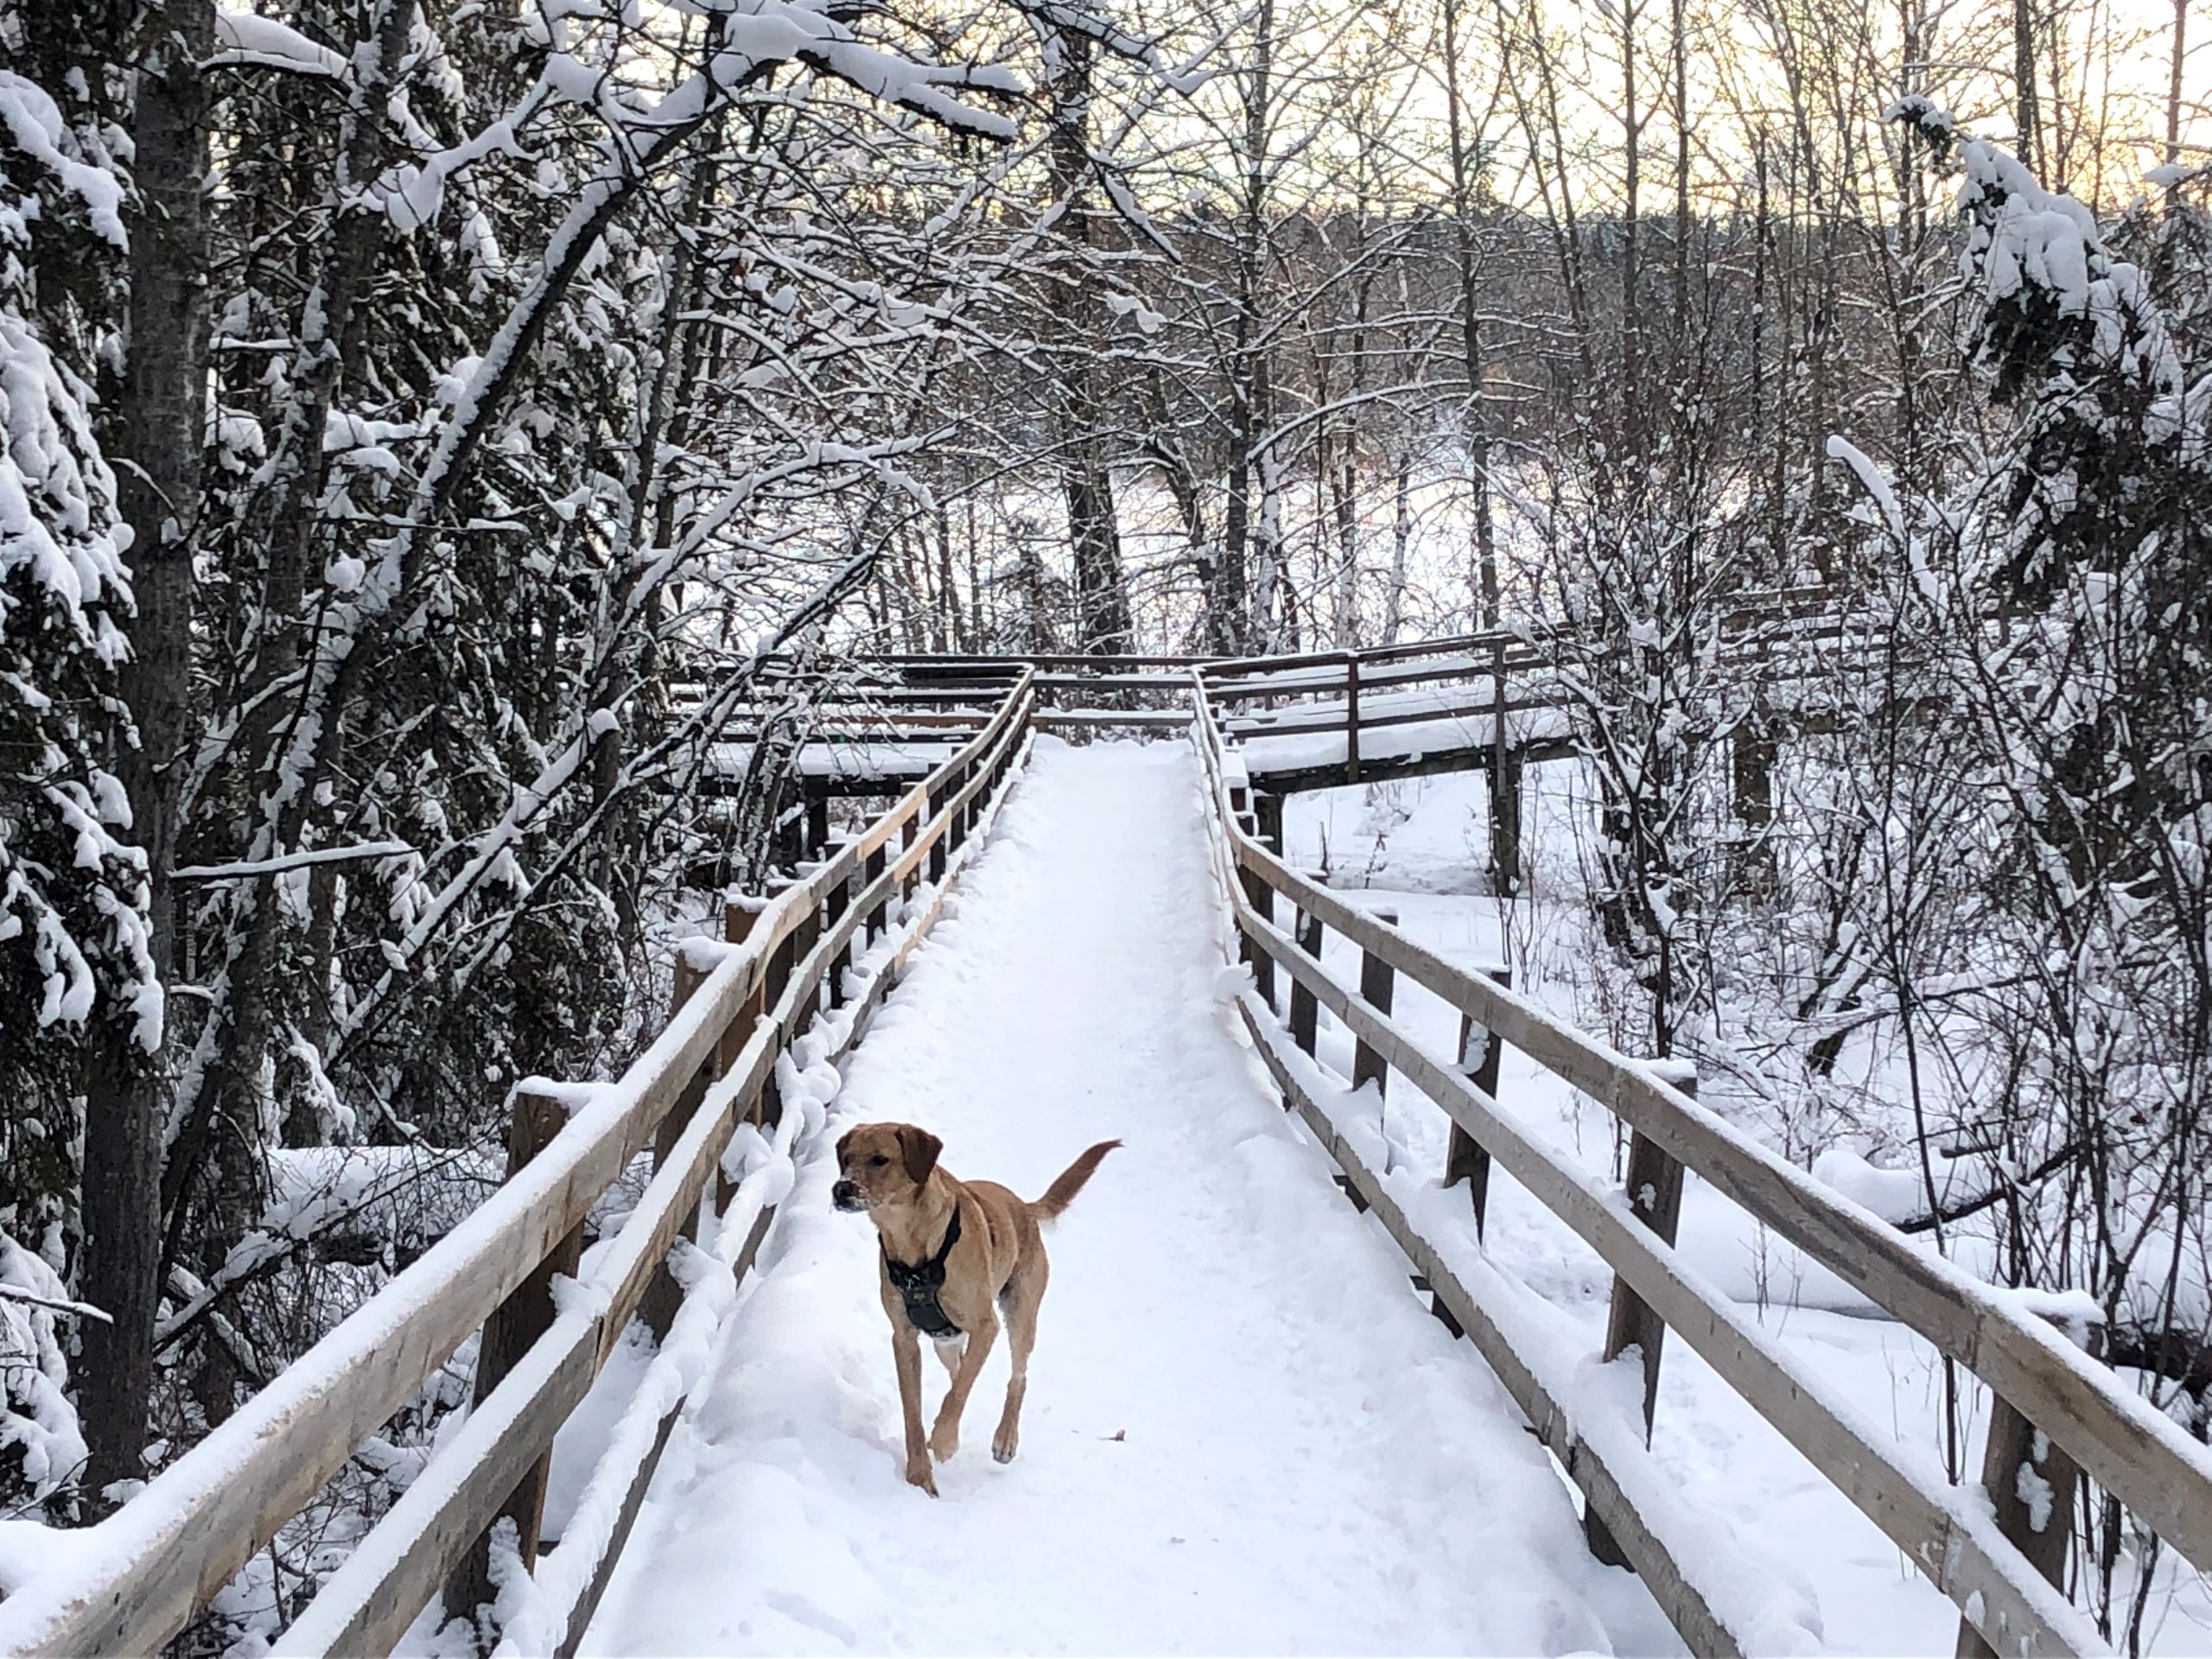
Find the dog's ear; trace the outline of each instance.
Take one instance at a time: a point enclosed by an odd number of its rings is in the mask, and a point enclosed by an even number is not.
[[[857,1126],[854,1128],[849,1128],[840,1136],[835,1146],[835,1157],[841,1167],[845,1159],[847,1149],[853,1136],[857,1131]]]
[[[918,1185],[925,1181],[936,1165],[942,1148],[942,1140],[927,1130],[909,1125],[900,1126],[899,1133],[906,1168],[910,1179]]]

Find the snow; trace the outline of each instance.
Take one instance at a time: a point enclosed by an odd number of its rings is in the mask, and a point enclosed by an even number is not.
[[[951,757],[961,745],[947,741],[887,741],[863,740],[848,742],[808,744],[799,750],[796,763],[798,774],[806,778],[911,780],[925,773]],[[709,748],[709,769],[722,776],[742,777],[749,761],[752,746],[743,744],[715,744]]]
[[[948,1168],[1034,1192],[1093,1139],[1126,1140],[1050,1239],[1054,1278],[1040,1325],[1019,1459],[1001,1468],[982,1453],[1005,1372],[993,1357],[935,1502],[903,1484],[888,1332],[876,1297],[874,1232],[828,1207],[828,1161],[807,1159],[750,1287],[676,1433],[586,1646],[587,1651],[1673,1651],[1678,1645],[1639,1584],[1589,1559],[1567,1495],[1494,1380],[1409,1294],[1404,1262],[1328,1185],[1329,1161],[1285,1119],[1220,999],[1217,911],[1194,799],[1196,762],[1183,745],[1068,747],[1044,738],[972,875],[850,1061],[834,1121],[911,1117],[945,1135]]]
[[[53,173],[63,187],[79,197],[96,232],[118,250],[128,247],[128,239],[121,218],[122,183],[112,173],[64,154],[65,124],[60,111],[50,95],[36,83],[12,71],[0,70],[0,118],[16,148]]]
[[[245,13],[218,10],[215,16],[215,35],[219,49],[207,67],[251,66],[342,80],[349,77],[348,61],[340,54],[316,43],[281,21]]]
[[[1866,453],[1839,435],[1829,435],[1825,450],[1829,457],[1847,466],[1879,511],[1885,525],[1895,543],[1901,547],[1906,544],[1906,526],[1901,505],[1885,474]]]
[[[65,1393],[68,1373],[62,1340],[60,1309],[68,1307],[67,1286],[47,1262],[0,1230],[0,1460],[18,1467],[34,1497],[44,1497],[76,1475],[86,1460],[86,1448],[73,1408]],[[0,1538],[0,1592],[12,1588],[5,1538]],[[15,1299],[9,1291],[17,1291],[35,1300]]]

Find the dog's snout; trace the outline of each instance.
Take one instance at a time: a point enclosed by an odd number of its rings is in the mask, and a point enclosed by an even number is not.
[[[831,1195],[833,1204],[836,1208],[848,1210],[860,1207],[860,1193],[857,1185],[849,1179],[840,1179],[832,1185]]]

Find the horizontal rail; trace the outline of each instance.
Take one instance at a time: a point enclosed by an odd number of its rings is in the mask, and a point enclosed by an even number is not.
[[[79,1548],[21,1585],[0,1605],[0,1655],[147,1653],[166,1644],[327,1482],[353,1454],[583,1220],[591,1205],[640,1151],[722,1045],[727,1030],[766,983],[773,957],[821,918],[825,903],[898,834],[913,833],[879,888],[886,896],[946,837],[958,813],[993,778],[1026,726],[1035,699],[1028,671],[1018,671],[987,728],[905,792],[887,812],[770,903],[744,945],[726,951],[692,996],[620,1081],[569,1092],[573,1114],[545,1150],[514,1173],[481,1206],[112,1516],[78,1535]],[[817,976],[836,956],[816,946],[805,960]],[[569,1373],[556,1367],[544,1378],[549,1399]],[[779,1053],[796,1027],[777,1020]]]
[[[706,1096],[598,1267],[582,1301],[598,1307],[579,1332],[563,1320],[534,1344],[529,1357],[545,1357],[512,1404],[501,1398],[524,1371],[519,1368],[479,1411],[495,1407],[501,1436],[488,1455],[524,1465],[544,1452],[575,1401],[568,1397],[570,1350],[585,1343],[594,1357],[585,1379],[605,1364],[690,1215],[696,1212],[732,1132],[757,1099],[789,1043],[811,1020],[821,982],[875,909],[896,893],[950,817],[991,782],[991,764],[1003,753],[1013,759],[1021,728],[1007,728],[968,784],[946,800],[913,849],[856,894],[794,969],[780,999],[763,1016]],[[273,1649],[283,1656],[389,1651],[441,1584],[451,1560],[401,1560],[421,1535],[469,1540],[480,1532],[509,1487],[467,1483],[468,1454],[442,1452]],[[909,952],[929,929],[938,912],[935,903],[909,923],[845,1020],[844,1035],[827,1053],[833,1063],[851,1050]],[[978,842],[970,840],[948,870],[948,884]],[[450,1455],[462,1479],[436,1478]],[[731,1265],[741,1269],[751,1263],[749,1249]],[[604,1587],[602,1576],[594,1573],[582,1582]],[[409,1512],[418,1490],[429,1495]]]
[[[1633,1291],[1911,1555],[2001,1652],[2032,1646],[2098,1651],[2101,1641],[1976,1504],[1910,1467],[1885,1436],[1870,1433],[1675,1258],[1671,1246],[1510,1122],[1459,1071],[1426,1050],[1379,1008],[1320,969],[1310,940],[1294,939],[1258,912],[1256,894],[1280,893],[1315,925],[1336,929],[1373,961],[1409,978],[1615,1112],[1628,1126],[1979,1375],[2184,1556],[2202,1568],[2212,1548],[2212,1454],[2043,1322],[1789,1164],[1640,1065],[1484,976],[1459,969],[1282,863],[1250,834],[1232,804],[1225,749],[1202,681],[1194,676],[1194,735],[1206,758],[1227,893],[1236,930],[1264,962],[1332,1012],[1599,1252]]]
[[[1046,730],[1147,729],[1178,732],[1188,727],[1190,715],[1185,709],[1084,709],[1040,707],[1036,712],[1033,723]]]
[[[1570,1083],[1666,1149],[1687,1167],[1995,1388],[2202,1571],[2212,1569],[2212,1452],[2138,1395],[2118,1386],[2102,1368],[2044,1321],[2020,1313],[1996,1291],[1840,1196],[1596,1039],[1554,1020],[1524,996],[1453,966],[1271,858],[1264,848],[1239,835],[1236,861],[1289,899]]]
[[[1224,730],[1230,735],[1246,740],[1344,734],[1349,728],[1349,709],[1340,701],[1334,704],[1294,705],[1274,712],[1276,717],[1245,716],[1224,723]],[[1362,708],[1357,724],[1362,732],[1423,724],[1490,718],[1498,711],[1495,701],[1455,702],[1427,709],[1388,709],[1376,713]],[[1506,715],[1560,708],[1567,700],[1561,697],[1509,696],[1503,705]],[[1187,724],[1187,710],[1178,716]],[[1491,678],[1486,672],[1469,677]],[[1370,689],[1363,682],[1363,692]]]

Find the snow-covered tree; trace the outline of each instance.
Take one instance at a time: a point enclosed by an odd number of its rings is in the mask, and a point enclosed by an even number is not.
[[[116,480],[95,436],[92,389],[70,359],[97,327],[98,276],[71,280],[123,248],[122,189],[91,111],[66,107],[26,71],[41,67],[32,52],[0,48],[0,1283],[57,1300],[79,1228],[81,1098],[87,1046],[103,1044],[149,1071],[160,1047],[163,998],[150,948],[147,858],[134,841],[131,808],[114,771],[118,751],[137,741],[118,699],[132,601],[124,559],[130,532],[118,517]],[[67,1371],[52,1311],[14,1306],[1,1311],[0,1482],[38,1499],[81,1476],[84,1449],[60,1392]]]

